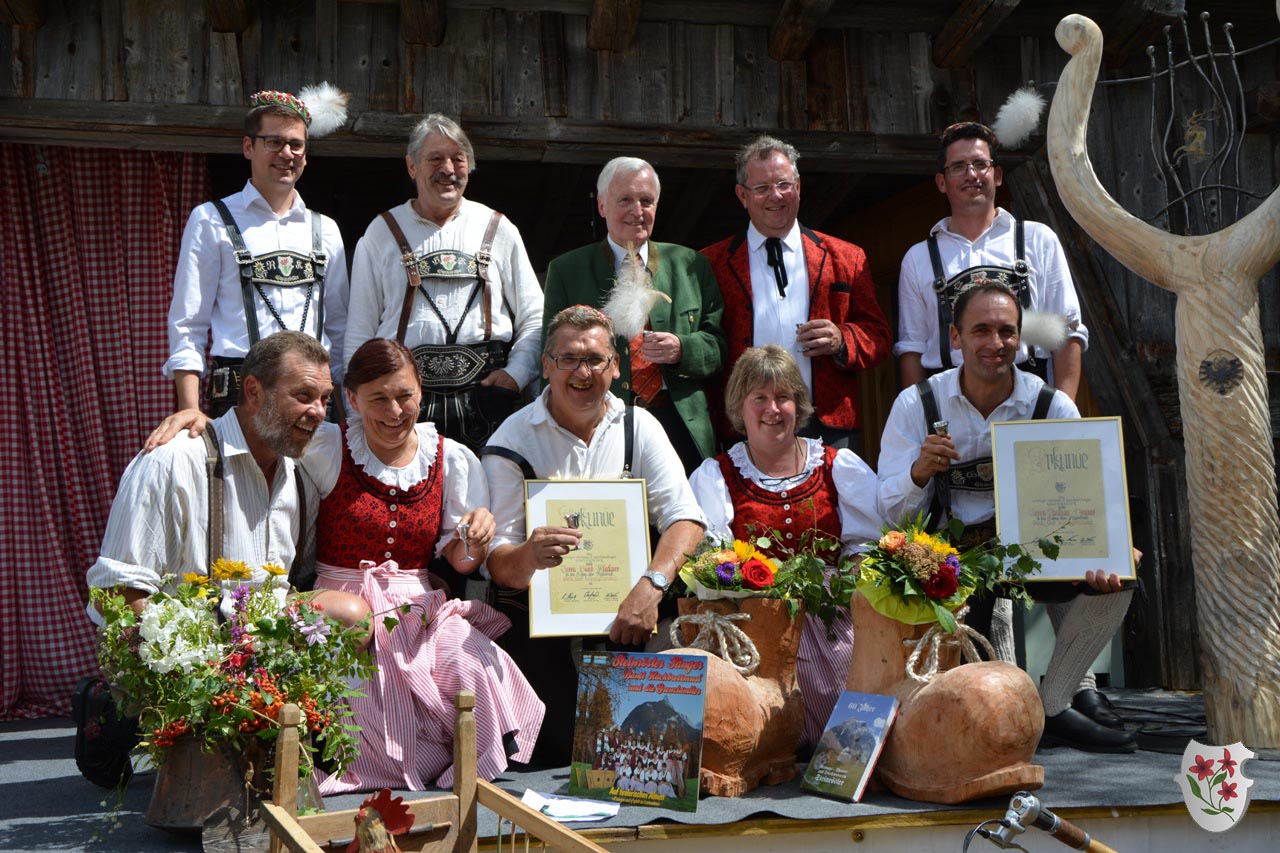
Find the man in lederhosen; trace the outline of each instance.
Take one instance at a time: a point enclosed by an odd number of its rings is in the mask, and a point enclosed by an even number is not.
[[[244,121],[243,156],[251,163],[251,176],[241,192],[196,207],[189,216],[182,240],[168,321],[170,354],[163,371],[175,381],[178,410],[200,407],[200,379],[209,368],[208,415],[218,418],[236,404],[240,393],[242,360],[253,343],[277,331],[301,331],[318,339],[331,353],[331,371],[336,382],[342,381],[341,357],[348,289],[345,253],[340,232],[334,220],[308,209],[295,187],[305,168],[310,141],[344,123],[346,96],[326,84],[295,94],[266,90],[253,95]],[[204,354],[211,338],[209,366]]]
[[[520,393],[539,373],[539,340],[543,305],[542,292],[517,228],[503,215],[482,204],[463,198],[470,172],[476,167],[473,147],[458,123],[440,114],[430,114],[412,132],[405,161],[417,196],[375,218],[357,245],[353,259],[351,299],[344,350],[347,361],[369,337],[395,338],[413,350],[424,389],[419,421],[432,420],[440,432],[478,452],[499,424],[520,405]]]
[[[1004,174],[995,159],[998,143],[992,129],[972,121],[948,127],[941,137],[935,183],[947,197],[952,214],[934,225],[927,240],[912,246],[902,261],[899,285],[899,339],[893,350],[899,358],[901,387],[908,388],[933,373],[959,365],[963,356],[951,347],[948,335],[952,302],[963,288],[989,279],[1006,283],[1018,294],[1024,310],[1058,314],[1068,325],[1067,343],[1052,353],[1024,345],[1016,357],[1019,367],[1032,370],[1074,400],[1078,389],[1082,353],[1088,343],[1088,331],[1081,322],[1080,307],[1062,247],[1056,235],[1044,224],[1019,220],[996,204],[995,196]]]

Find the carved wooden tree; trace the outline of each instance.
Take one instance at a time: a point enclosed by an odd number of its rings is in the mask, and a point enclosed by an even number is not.
[[[1067,210],[1094,239],[1135,274],[1176,294],[1177,371],[1185,442],[1198,618],[1204,658],[1204,682],[1210,739],[1217,743],[1243,742],[1252,747],[1280,748],[1280,533],[1262,337],[1259,319],[1258,279],[1280,260],[1280,189],[1236,224],[1207,236],[1175,236],[1148,225],[1125,211],[1101,186],[1088,159],[1086,129],[1102,51],[1102,35],[1093,20],[1072,14],[1058,23],[1056,40],[1072,56],[1060,79],[1049,116],[1048,149],[1052,173]]]

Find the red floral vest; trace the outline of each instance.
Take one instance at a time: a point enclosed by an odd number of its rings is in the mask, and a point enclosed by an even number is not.
[[[394,559],[402,570],[427,569],[439,537],[443,505],[444,438],[440,436],[435,461],[426,480],[406,490],[390,486],[368,475],[354,462],[346,441],[346,430],[343,426],[343,459],[340,473],[333,491],[320,502],[317,526],[317,559],[324,564],[355,569],[363,559],[380,563]]]
[[[716,457],[734,508],[734,518],[730,529],[736,539],[747,540],[750,535],[772,537],[771,531],[777,531],[782,537],[765,553],[774,558],[784,557],[796,544],[803,531],[815,528],[838,542],[842,531],[838,505],[838,494],[831,470],[838,450],[827,446],[824,450],[824,464],[814,471],[807,480],[793,488],[777,493],[766,490],[742,475],[726,453]]]

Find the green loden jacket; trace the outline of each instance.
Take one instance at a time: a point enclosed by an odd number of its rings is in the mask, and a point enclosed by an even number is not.
[[[722,371],[728,349],[722,326],[723,301],[707,257],[692,249],[674,244],[649,241],[648,264],[654,288],[671,297],[671,301],[659,299],[649,314],[651,329],[675,334],[681,339],[682,355],[678,365],[659,365],[666,387],[704,458],[715,456],[716,442],[704,389],[708,379]],[[567,253],[551,261],[546,273],[542,339],[545,346],[546,329],[558,311],[579,303],[601,308],[615,280],[614,256],[606,240]],[[629,344],[619,338],[620,378],[612,384],[612,393],[631,403]]]

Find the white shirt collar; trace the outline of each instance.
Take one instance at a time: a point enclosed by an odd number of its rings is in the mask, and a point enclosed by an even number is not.
[[[214,421],[214,427],[221,444],[223,457],[228,457],[250,453],[247,440],[240,426],[237,414],[237,408],[234,407],[225,414]]]
[[[1014,402],[1028,400],[1039,393],[1038,377],[1021,369],[1013,368],[1015,383],[1011,394],[993,410],[993,414],[1001,408]],[[946,397],[963,400],[965,404],[976,409],[964,395],[960,386],[960,374],[963,369],[962,364],[960,367],[949,369],[939,375],[943,386],[939,389]]]
[[[802,250],[801,236],[801,230],[797,219],[793,224],[788,234],[781,238],[782,244],[796,253]],[[754,223],[749,223],[747,230],[747,241],[751,251],[759,251],[767,238],[755,227]]]
[[[255,186],[248,179],[242,192],[242,200],[246,209],[256,206],[260,207],[271,216],[275,216],[274,210]],[[298,217],[305,217],[305,205],[300,194],[295,189],[293,195],[293,201],[288,211],[278,218],[282,219]]]
[[[614,255],[614,265],[615,269],[621,266],[626,256],[626,249],[616,243],[609,235],[607,239],[608,244]],[[642,264],[647,266],[648,262],[648,241],[647,241],[639,247],[638,252]]]
[[[550,412],[548,405],[552,390],[549,384],[535,399],[532,404],[533,408],[530,420],[530,425],[536,425],[542,423],[549,423],[561,429],[565,429],[554,418]],[[606,396],[606,411],[601,426],[625,414],[625,405],[620,398],[607,391]]]
[[[995,217],[987,230],[974,241],[970,241],[965,237],[951,230],[950,225],[951,217],[947,216],[937,222],[930,230],[931,235],[936,236],[944,234],[967,243],[971,242],[975,243],[980,241],[997,230],[1004,230],[1011,229],[1015,221],[1015,217],[1005,209],[997,206]]]

